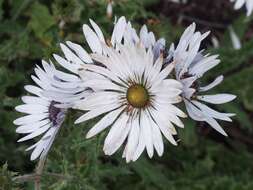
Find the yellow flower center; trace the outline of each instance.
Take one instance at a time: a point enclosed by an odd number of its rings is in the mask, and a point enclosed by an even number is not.
[[[141,108],[147,105],[147,104],[149,100],[149,96],[148,92],[142,85],[136,84],[134,85],[132,85],[127,91],[127,99],[130,105],[137,108]]]

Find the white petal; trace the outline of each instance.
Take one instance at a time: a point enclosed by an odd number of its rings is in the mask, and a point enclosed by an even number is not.
[[[50,120],[49,119],[45,119],[45,120],[40,121],[25,125],[23,125],[19,127],[16,129],[16,133],[31,133],[35,131],[39,128],[45,125],[50,123]]]
[[[76,104],[73,108],[78,109],[84,110],[88,110],[96,108],[100,106],[103,106],[111,104],[115,102],[119,101],[119,94],[114,92],[102,91],[103,92],[92,93],[89,97],[88,95],[85,99],[78,102]]]
[[[239,9],[244,5],[245,1],[246,0],[237,0],[234,6],[234,9]]]
[[[177,145],[177,143],[174,138],[172,134],[174,126],[173,128],[172,124],[168,121],[164,120],[165,119],[161,117],[160,113],[157,112],[157,111],[150,109],[150,112],[155,121],[158,125],[158,126],[165,137],[166,139],[174,145]]]
[[[101,42],[105,43],[105,40],[102,32],[98,25],[91,19],[89,19],[90,22],[92,26],[95,31]]]
[[[89,130],[86,136],[86,138],[90,138],[101,132],[103,130],[112,124],[119,115],[123,109],[124,108],[122,108],[112,111],[106,115],[95,125]]]
[[[45,141],[44,148],[44,149],[41,155],[40,154],[40,159],[41,159],[45,158],[49,151],[54,141],[55,137],[57,134],[60,128],[60,126],[58,126],[56,127],[50,128],[46,134],[42,137],[42,140]],[[50,137],[46,136],[49,135],[50,135]]]
[[[50,102],[44,99],[38,97],[30,96],[23,96],[22,99],[23,102],[27,104],[39,104],[45,106],[49,106],[50,104]]]
[[[15,122],[12,122],[16,125],[25,125],[39,121],[46,118],[47,116],[48,118],[48,113],[44,113],[42,114],[37,114],[29,115],[22,117],[19,118],[13,121]]]
[[[200,93],[201,92],[204,92],[209,90],[220,84],[223,80],[224,79],[223,75],[219,76],[218,76],[213,82],[206,86],[202,87],[199,88]]]
[[[216,55],[212,55],[214,56],[211,56],[204,58],[199,62],[194,65],[189,71],[189,73],[193,75],[197,75],[199,77],[203,76],[203,74],[207,71],[211,69],[220,63],[220,60],[215,58],[219,57]]]
[[[32,94],[39,96],[41,96],[42,89],[36,86],[31,85],[27,85],[23,88],[25,88],[25,90]]]
[[[153,143],[158,155],[161,156],[162,156],[164,150],[164,146],[161,133],[159,128],[156,123],[152,120],[151,119],[152,127],[152,135]]]
[[[211,117],[222,120],[227,121],[233,122],[232,121],[229,117],[234,116],[234,114],[225,113],[221,113],[216,111],[205,105],[201,103],[196,101],[192,101],[192,103],[193,103],[201,109],[203,113],[204,112],[207,116],[208,115]]]
[[[71,61],[71,64],[76,65],[77,69],[79,67],[81,67],[79,66],[83,64],[82,60],[78,57],[65,45],[61,43],[60,42],[60,46],[66,58],[70,63]]]
[[[116,43],[120,43],[122,39],[127,25],[125,17],[121,16],[123,17],[120,17],[114,27],[113,34],[112,32],[111,42],[114,47]]]
[[[76,64],[72,64],[58,55],[54,54],[53,55],[53,56],[55,59],[61,66],[74,73],[77,73],[79,68],[81,67]]]
[[[115,123],[110,130],[105,140],[104,147],[103,149],[106,155],[111,155],[115,153],[123,143],[125,140],[129,132],[131,125],[131,121],[129,120],[129,116],[125,113],[123,113],[116,121]]]
[[[140,156],[143,151],[144,151],[145,147],[145,137],[143,129],[143,126],[142,129],[140,125],[140,133],[139,131],[140,135],[139,133],[138,145],[132,158],[132,161],[136,161]]]
[[[214,95],[209,95],[197,96],[198,99],[209,103],[216,104],[221,104],[229,102],[235,99],[236,97],[235,95],[227,94],[218,94]]]
[[[185,105],[186,105],[186,109],[189,115],[193,120],[200,121],[204,121],[205,119],[205,117],[203,113],[195,106],[190,102],[188,100],[184,99]]]
[[[92,52],[102,54],[102,48],[100,39],[98,37],[94,31],[92,30],[91,29],[88,25],[84,24],[83,27],[83,32],[87,42],[92,51]]]
[[[221,126],[220,126],[216,120],[210,117],[206,116],[206,120],[205,121],[212,127],[220,133],[225,136],[228,136]]]
[[[149,157],[152,158],[154,153],[154,149],[152,139],[152,129],[151,129],[152,127],[150,122],[150,118],[148,117],[150,117],[147,112],[142,112],[142,114],[140,118],[140,126],[141,130],[143,130],[144,139],[146,146],[147,152]]]
[[[119,104],[111,104],[113,105],[109,105],[97,108],[98,109],[94,109],[90,111],[78,118],[75,122],[75,124],[77,124],[88,120],[96,117],[102,114],[110,111],[115,109],[119,107]]]
[[[126,147],[126,153],[125,158],[126,156],[126,162],[130,162],[133,158],[135,151],[138,145],[140,130],[139,122],[137,118],[132,121],[132,124],[129,134]]]
[[[85,50],[83,47],[78,44],[74,43],[70,41],[68,41],[66,42],[69,47],[81,58],[83,62],[87,63],[91,63],[93,62],[89,55]]]
[[[40,105],[34,104],[23,104],[25,105],[20,105],[16,107],[15,106],[16,111],[29,114],[37,114],[44,113],[48,112],[48,107]]]
[[[49,123],[48,125],[46,125],[42,127],[28,135],[18,140],[18,142],[22,142],[33,138],[38,136],[47,131],[51,126]]]
[[[246,0],[247,15],[248,16],[250,16],[253,10],[253,4],[252,0],[248,0],[247,2]]]
[[[42,152],[44,148],[44,143],[42,140],[36,147],[33,151],[31,155],[31,159],[30,157],[31,161],[32,161],[38,158]]]
[[[82,85],[88,88],[92,88],[94,90],[110,90],[123,91],[124,93],[124,89],[118,85],[108,80],[92,79],[94,80],[89,80],[82,83]]]

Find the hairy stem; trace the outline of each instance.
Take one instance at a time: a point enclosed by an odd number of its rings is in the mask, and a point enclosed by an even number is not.
[[[36,177],[34,181],[35,186],[35,190],[39,190],[41,189],[40,187],[40,183],[41,177],[44,167],[46,159],[47,158],[44,158],[40,159],[40,160],[36,169]]]

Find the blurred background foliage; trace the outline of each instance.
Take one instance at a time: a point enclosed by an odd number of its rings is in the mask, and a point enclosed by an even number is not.
[[[0,108],[0,190],[23,189],[28,190],[33,188],[33,182],[17,183],[11,179],[16,176],[34,172],[35,162],[29,161],[29,154],[23,151],[31,142],[17,144],[16,142],[19,137],[15,132],[15,128],[12,121],[20,115],[14,111],[14,107],[21,103],[20,97],[25,94],[23,86],[32,83],[30,77],[36,64],[41,65],[41,59],[52,59],[51,54],[60,52],[59,43],[68,40],[79,43],[85,47],[86,46],[82,32],[82,24],[87,23],[89,18],[93,19],[100,25],[108,39],[113,27],[114,16],[125,15],[138,29],[145,23],[157,36],[166,37],[168,47],[172,41],[177,42],[184,28],[192,22],[196,22],[199,30],[203,32],[211,30],[211,35],[203,42],[203,47],[211,53],[220,54],[221,64],[211,71],[204,79],[203,84],[213,79],[220,74],[225,74],[225,81],[218,87],[212,92],[227,92],[236,94],[238,98],[235,102],[219,107],[220,111],[233,112],[237,114],[233,123],[222,123],[229,136],[228,138],[221,136],[204,123],[185,120],[185,129],[178,130],[180,142],[178,147],[174,147],[166,142],[165,153],[161,158],[156,156],[151,160],[147,158],[145,154],[135,163],[126,164],[120,152],[110,157],[104,156],[102,150],[103,140],[106,132],[95,138],[85,141],[85,134],[95,121],[88,122],[78,126],[73,126],[73,121],[80,113],[70,113],[49,154],[42,180],[42,189],[65,190],[95,190],[119,189],[126,190],[153,190],[157,189],[166,190],[253,190],[253,184],[253,137],[253,23],[251,17],[246,18],[244,11],[233,11],[233,5],[227,0],[190,0],[185,4],[172,3],[167,0],[115,0],[113,6],[113,18],[107,18],[106,13],[107,0],[0,0]],[[232,25],[242,42],[242,48],[234,51],[228,32],[228,27]],[[212,42],[214,38],[218,39],[220,47],[215,49]]]

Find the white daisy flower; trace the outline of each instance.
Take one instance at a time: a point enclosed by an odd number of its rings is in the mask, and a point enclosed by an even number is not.
[[[229,118],[235,114],[229,113],[220,113],[202,103],[205,102],[212,104],[221,104],[229,102],[236,98],[236,96],[228,94],[203,95],[203,93],[213,88],[219,84],[223,81],[223,75],[219,76],[212,82],[208,85],[203,87],[199,85],[199,80],[206,72],[214,67],[220,63],[220,60],[218,59],[218,55],[203,55],[203,51],[199,51],[200,45],[203,39],[204,39],[208,36],[209,32],[202,34],[199,32],[195,32],[195,23],[194,23],[188,27],[183,34],[178,44],[177,48],[173,51],[173,46],[172,44],[173,58],[173,63],[175,63],[176,79],[183,84],[183,91],[182,96],[188,113],[191,118],[197,121],[204,121],[211,125],[217,131],[226,136],[227,135],[220,125],[218,124],[217,119],[227,121],[233,121]]]
[[[53,64],[49,64],[42,60],[43,69],[38,66],[35,69],[36,75],[32,75],[31,79],[39,86],[29,85],[25,86],[25,90],[34,95],[22,96],[23,105],[20,105],[15,108],[18,112],[26,113],[27,115],[19,118],[14,121],[14,124],[19,126],[18,127],[15,132],[22,134],[28,134],[22,138],[17,141],[21,142],[32,139],[39,136],[43,134],[43,135],[39,141],[30,147],[25,150],[33,150],[31,156],[31,160],[35,160],[39,157],[41,159],[45,158],[48,153],[51,146],[64,120],[67,109],[55,107],[56,105],[63,102],[67,104],[71,103],[72,101],[76,101],[83,97],[83,89],[79,88],[78,85],[80,82],[80,78],[74,75],[65,73],[54,68]],[[59,102],[57,102],[46,96],[44,94],[48,93],[49,91],[57,94]]]
[[[90,130],[87,134],[87,139],[94,136],[110,126],[111,128],[105,140],[103,149],[106,155],[111,155],[117,151],[124,142],[126,143],[123,155],[127,162],[137,160],[145,148],[150,158],[154,155],[154,148],[160,157],[163,153],[164,149],[162,134],[174,145],[178,145],[172,136],[177,133],[172,123],[180,127],[184,126],[178,116],[183,117],[187,116],[173,104],[178,103],[182,100],[179,95],[182,87],[181,83],[175,80],[167,78],[174,67],[173,63],[162,69],[163,57],[161,56],[154,60],[154,54],[151,48],[147,49],[139,44],[117,44],[117,50],[111,47],[105,45],[101,46],[104,54],[96,53],[91,55],[94,61],[102,66],[88,64],[83,66],[83,71],[79,72],[81,76],[91,72],[98,76],[90,80],[85,80],[84,85],[94,90],[92,94],[85,99],[77,102],[73,108],[88,111],[74,123],[80,123],[89,120],[98,116],[103,115],[102,119],[94,126]]]
[[[237,10],[243,7],[245,3],[247,11],[247,16],[250,16],[253,10],[253,1],[251,0],[230,0],[231,2],[235,2],[234,9]]]

